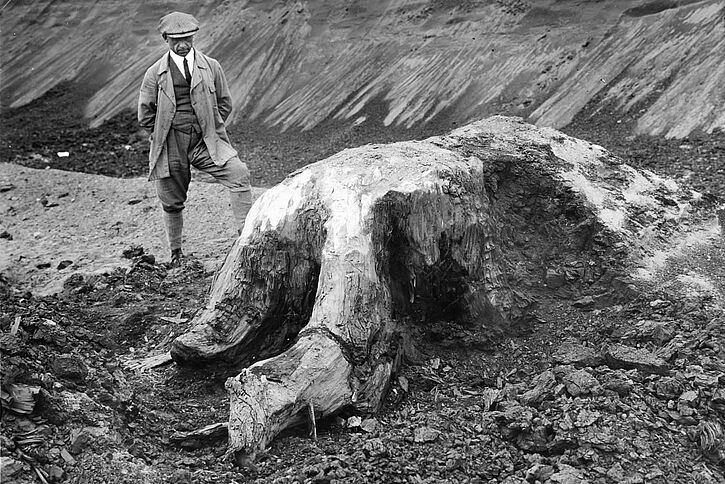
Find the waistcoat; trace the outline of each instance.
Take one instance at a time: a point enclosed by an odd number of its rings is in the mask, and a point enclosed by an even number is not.
[[[174,91],[176,102],[176,113],[188,113],[192,114],[193,110],[191,105],[190,86],[183,74],[178,68],[175,62],[171,59],[169,54],[169,66],[173,83]]]

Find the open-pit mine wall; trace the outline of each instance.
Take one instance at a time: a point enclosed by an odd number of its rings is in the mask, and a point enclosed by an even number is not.
[[[521,115],[540,125],[563,127],[589,102],[635,114],[637,132],[682,137],[695,130],[711,131],[725,127],[725,1],[607,1],[435,0],[181,1],[177,2],[88,0],[9,1],[1,11],[2,69],[1,99],[3,108],[23,106],[64,80],[84,93],[85,113],[91,125],[97,125],[125,109],[134,109],[143,71],[166,50],[156,28],[158,18],[173,8],[194,14],[203,24],[196,40],[199,49],[218,59],[225,69],[234,100],[233,120],[251,120],[282,129],[310,129],[330,118],[348,124],[374,121],[410,128],[443,116],[461,123],[496,113]],[[369,105],[381,106],[374,120],[366,119]]]

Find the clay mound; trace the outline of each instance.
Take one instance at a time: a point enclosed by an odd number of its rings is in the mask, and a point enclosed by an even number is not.
[[[636,113],[638,132],[680,137],[698,129],[710,132],[725,125],[725,57],[725,32],[722,1],[680,2],[655,2],[633,7],[632,2],[590,2],[558,1],[536,2],[536,6],[517,0],[493,2],[364,2],[341,7],[338,1],[316,0],[303,3],[227,2],[178,2],[176,8],[196,14],[203,23],[198,47],[220,60],[226,70],[235,103],[234,120],[251,120],[280,128],[310,129],[329,119],[350,125],[371,121],[410,128],[445,118],[461,124],[498,112],[528,116],[539,125],[562,127],[594,97],[602,104],[614,101],[619,110],[628,111],[645,98],[653,103],[646,111]],[[86,116],[94,126],[135,105],[138,87],[144,71],[165,49],[155,30],[157,19],[168,10],[164,2],[57,2],[49,1],[10,3],[4,10],[2,37],[6,60],[3,71],[2,106],[23,106],[63,80],[75,81],[86,93]]]

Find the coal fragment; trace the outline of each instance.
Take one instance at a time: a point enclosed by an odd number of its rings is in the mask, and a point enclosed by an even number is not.
[[[131,258],[142,256],[144,253],[144,248],[140,246],[132,246],[125,249],[124,249],[122,254],[124,258],[133,259]]]
[[[59,356],[52,361],[51,366],[55,375],[60,378],[80,383],[85,381],[89,371],[85,363],[78,358],[73,356]]]
[[[667,374],[670,368],[665,361],[652,353],[644,349],[633,348],[625,345],[618,344],[609,347],[605,353],[607,364],[610,368],[617,369],[635,369],[644,373]]]
[[[595,367],[604,364],[604,358],[600,353],[589,347],[573,342],[566,342],[559,347],[553,356],[554,361],[560,364],[567,365],[573,365],[577,367]]]

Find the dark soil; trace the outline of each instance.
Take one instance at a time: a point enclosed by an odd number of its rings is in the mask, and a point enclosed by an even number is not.
[[[203,301],[211,278],[191,257],[182,268],[172,270],[146,262],[138,255],[135,268],[89,279],[72,278],[59,296],[38,298],[6,288],[0,307],[4,366],[3,384],[32,385],[41,390],[31,415],[3,411],[2,453],[21,465],[17,482],[34,482],[33,468],[67,482],[515,482],[525,477],[565,477],[569,472],[599,482],[721,482],[725,444],[720,424],[725,417],[725,316],[707,295],[683,299],[679,289],[642,291],[629,302],[595,309],[593,305],[572,306],[569,286],[542,295],[535,320],[515,336],[497,336],[483,328],[442,321],[421,326],[411,323],[417,338],[417,357],[398,374],[381,414],[355,416],[348,412],[319,423],[317,443],[309,438],[304,428],[289,430],[260,455],[253,469],[238,470],[225,459],[225,439],[177,441],[177,434],[226,420],[228,409],[224,381],[238,369],[219,367],[191,370],[170,365],[140,374],[123,366],[131,357],[162,351],[171,339],[185,330]],[[661,356],[661,367],[623,367],[610,361],[563,361],[559,355],[565,342],[580,344],[597,353],[616,343],[641,348]],[[17,336],[8,335],[15,318],[22,318]],[[710,268],[725,276],[722,266]],[[571,384],[583,377],[579,387]]]
[[[84,94],[82,89],[65,81],[52,89],[43,96],[20,108],[6,110],[0,114],[0,161],[17,163],[34,168],[52,168],[118,177],[143,176],[147,171],[147,161],[148,147],[142,136],[137,135],[138,128],[135,115],[129,112],[117,116],[97,129],[88,129],[88,122],[83,118]],[[59,157],[58,152],[69,152],[68,157]]]
[[[118,177],[148,176],[148,144],[145,134],[138,129],[135,112],[125,111],[97,128],[89,128],[82,112],[85,90],[80,86],[66,82],[60,84],[38,99],[22,107],[8,110],[0,114],[0,161],[13,162],[34,168],[52,168]],[[275,185],[296,169],[327,157],[344,149],[370,143],[384,143],[403,140],[420,139],[445,132],[455,127],[455,122],[448,120],[445,112],[439,116],[435,124],[408,130],[401,127],[385,127],[379,120],[384,119],[385,107],[381,101],[371,103],[359,114],[373,120],[357,126],[327,120],[313,130],[305,131],[291,129],[281,133],[278,128],[270,128],[256,121],[242,119],[228,130],[230,137],[242,160],[250,167],[253,186],[268,187]],[[59,157],[57,152],[69,152],[68,157]]]

